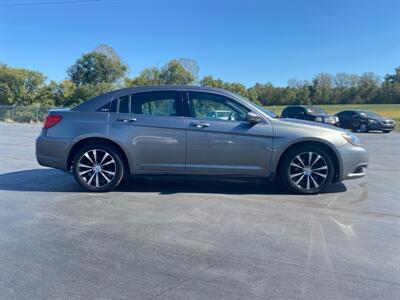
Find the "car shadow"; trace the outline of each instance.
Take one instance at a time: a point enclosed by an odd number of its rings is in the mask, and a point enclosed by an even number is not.
[[[288,195],[292,194],[278,183],[270,183],[263,179],[245,178],[234,178],[188,176],[158,175],[156,176],[128,176],[114,192],[147,192],[163,194],[190,193],[234,194],[240,195],[245,194]],[[78,185],[71,173],[54,169],[33,169],[0,174],[0,190],[11,191],[34,192],[76,192],[74,193],[86,192],[83,188]],[[327,187],[323,193],[341,193],[347,190],[344,184],[340,183],[335,183]]]

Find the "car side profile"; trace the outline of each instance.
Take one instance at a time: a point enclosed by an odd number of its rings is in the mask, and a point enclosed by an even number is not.
[[[91,99],[71,109],[51,110],[36,141],[36,158],[41,165],[66,170],[71,170],[79,184],[89,191],[102,192],[116,188],[126,175],[155,174],[262,177],[271,180],[278,178],[289,188],[295,192],[311,194],[320,192],[330,183],[364,176],[368,161],[367,151],[360,145],[360,141],[354,134],[322,124],[298,120],[287,120],[276,118],[274,114],[234,93],[215,88],[182,86],[146,86],[118,90]],[[210,112],[224,112],[221,118],[210,116]]]
[[[395,121],[388,118],[383,117],[373,112],[362,110],[348,110],[342,111],[336,114],[340,121],[340,127],[354,131],[359,131],[363,133],[373,130],[381,131],[385,133],[389,133],[395,129]]]
[[[282,118],[292,118],[305,120],[317,122],[325,123],[336,126],[339,126],[339,120],[336,116],[328,114],[322,109],[314,106],[296,105],[287,106],[282,112],[281,115]]]

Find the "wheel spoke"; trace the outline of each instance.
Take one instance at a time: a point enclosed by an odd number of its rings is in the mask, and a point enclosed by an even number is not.
[[[103,172],[104,171],[100,171],[100,172],[103,177],[103,179],[104,177],[107,182],[108,183],[112,180],[108,178]]]
[[[313,153],[312,152],[308,152],[308,153],[309,158],[308,163],[309,168],[311,166],[312,158]]]
[[[87,183],[88,185],[92,185],[91,184],[96,173],[92,173],[94,174],[92,175]]]
[[[301,155],[297,155],[296,157],[297,159],[303,167],[306,167],[303,161],[300,156]]]
[[[307,175],[307,184],[306,189],[309,190],[310,188],[310,175]]]
[[[328,169],[327,168],[326,164],[325,166],[320,167],[315,169],[313,169],[313,171],[324,170]]]
[[[79,162],[78,167],[84,168],[88,168],[92,169],[93,167],[94,166],[89,166],[85,164],[80,163]]]
[[[91,151],[93,152],[93,155],[95,164],[97,164],[97,151],[95,150]]]
[[[305,174],[305,173],[295,182],[296,184],[297,185],[298,185],[300,181],[304,178]]]
[[[314,188],[318,188],[319,186],[319,185],[316,181],[312,175],[311,173],[310,176],[314,185]]]
[[[311,168],[314,164],[315,166],[315,163],[322,157],[319,155],[318,154],[315,160],[310,166]]]
[[[106,163],[102,164],[101,167],[103,167],[110,164],[114,163],[116,162],[112,159]]]
[[[80,177],[81,176],[90,172],[94,170],[90,169],[88,170],[84,170],[86,171],[79,172]]]
[[[96,172],[95,181],[96,188],[97,187],[99,187],[99,179],[98,172]]]
[[[303,169],[305,168],[301,166],[293,162],[292,161],[291,166],[292,166],[302,169]]]
[[[293,178],[300,175],[305,174],[305,172],[299,172],[301,173],[291,174],[290,177]]]
[[[110,156],[108,153],[105,153],[102,159],[99,164],[101,166],[107,157]]]
[[[94,161],[92,159],[89,155],[88,152],[84,154],[85,157],[94,165],[95,165]]]
[[[313,174],[315,174],[324,178],[328,177],[326,176],[328,175],[320,173],[316,172],[313,172]]]
[[[103,170],[101,171],[114,176],[115,174],[115,172],[109,171],[103,169]]]

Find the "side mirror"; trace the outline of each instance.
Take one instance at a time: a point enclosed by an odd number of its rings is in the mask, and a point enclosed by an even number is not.
[[[252,124],[256,124],[262,121],[262,117],[258,114],[254,112],[248,112],[246,116],[246,120],[250,123]]]

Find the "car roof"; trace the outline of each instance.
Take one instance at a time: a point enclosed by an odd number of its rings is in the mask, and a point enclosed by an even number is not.
[[[219,94],[223,96],[232,96],[237,98],[239,96],[232,92],[222,89],[218,88],[201,86],[181,85],[150,85],[146,86],[140,86],[129,88],[125,88],[112,91],[92,98],[84,102],[73,108],[74,111],[92,111],[96,110],[106,104],[110,101],[121,96],[128,94],[140,92],[172,91],[187,91],[210,92],[215,94]]]

